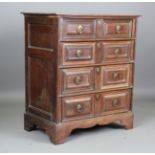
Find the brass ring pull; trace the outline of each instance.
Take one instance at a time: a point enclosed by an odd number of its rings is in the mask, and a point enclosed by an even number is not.
[[[80,113],[83,111],[83,106],[81,104],[77,104],[76,107],[76,111]]]
[[[78,25],[78,29],[77,27],[78,33],[82,34],[84,32],[84,28],[83,25]]]
[[[112,75],[113,80],[117,80],[119,76],[119,73],[118,72],[114,72]]]
[[[77,57],[81,57],[82,55],[82,49],[81,51],[80,49],[76,51],[76,55]]]
[[[116,25],[115,29],[117,34],[119,34],[121,29],[121,25]]]
[[[75,84],[78,84],[76,85],[80,84],[81,80],[81,77],[80,76],[76,76],[74,80]]]
[[[112,102],[112,104],[114,107],[119,106],[120,103],[118,99],[114,99]]]

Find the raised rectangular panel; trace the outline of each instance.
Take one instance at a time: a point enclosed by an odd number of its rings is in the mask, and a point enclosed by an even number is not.
[[[78,42],[74,43],[63,43],[62,46],[62,65],[76,65],[87,64],[87,65],[95,63],[95,43],[88,43],[90,42],[82,43],[83,42],[77,43]]]
[[[100,89],[106,89],[115,88],[119,88],[124,87],[131,86],[132,82],[132,66],[130,64],[127,64],[123,65],[115,65],[105,66],[101,67],[100,85]]]
[[[103,26],[104,38],[131,38],[132,36],[132,20],[128,19],[119,20],[105,19],[103,23]]]
[[[80,95],[82,96],[67,97],[63,98],[62,101],[62,120],[65,121],[81,119],[93,117],[94,113],[94,106],[93,95]]]
[[[53,37],[51,37],[55,32],[55,30],[53,26],[51,25],[44,25],[32,24],[28,24],[28,47],[31,48],[46,50],[53,51],[55,41]]]
[[[74,93],[72,92],[80,93],[82,91],[87,91],[94,90],[94,84],[95,86],[94,82],[95,78],[94,68],[92,67],[84,67],[82,68],[63,69],[62,72],[62,86],[63,90],[62,88],[62,93]]]
[[[62,25],[63,23],[62,30],[62,39],[65,40],[78,40],[87,39],[91,39],[95,38],[95,20],[91,19],[66,19],[66,18],[62,20]]]

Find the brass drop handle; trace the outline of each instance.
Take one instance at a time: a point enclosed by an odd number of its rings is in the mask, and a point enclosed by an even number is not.
[[[116,105],[117,107],[120,103],[118,99],[114,99],[112,102],[112,106],[116,107]]]
[[[114,51],[115,54],[118,55],[120,51],[119,47],[118,49],[117,47]]]
[[[112,75],[113,80],[117,80],[119,76],[119,73],[118,72],[114,72]]]
[[[121,25],[116,25],[115,29],[117,34],[119,34],[121,29]]]
[[[84,29],[83,25],[78,25],[77,32],[78,30],[78,33],[82,34],[84,31]]]
[[[96,100],[99,100],[100,96],[100,94],[96,94],[95,97]]]
[[[82,49],[81,51],[80,49],[76,51],[76,55],[77,57],[81,57],[82,55]]]
[[[76,76],[74,80],[75,84],[78,84],[76,85],[80,84],[81,80],[81,77],[80,76]]]
[[[83,106],[81,104],[77,104],[76,107],[76,111],[80,113],[83,111]]]

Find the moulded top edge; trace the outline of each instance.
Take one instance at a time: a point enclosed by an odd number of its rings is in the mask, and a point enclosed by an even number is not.
[[[86,17],[90,18],[97,17],[140,17],[141,15],[124,14],[120,15],[122,14],[110,14],[112,15],[108,14],[59,14],[53,13],[39,12],[20,12],[25,15],[41,16],[58,16],[62,17],[60,16],[65,17]]]
[[[20,13],[24,15],[28,15],[41,16],[52,16],[50,15],[54,16],[58,16],[57,15],[56,13],[50,13],[36,12],[22,12]]]

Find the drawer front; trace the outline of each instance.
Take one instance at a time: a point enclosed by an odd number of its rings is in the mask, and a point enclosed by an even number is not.
[[[132,37],[132,20],[104,20],[104,26],[103,24],[104,33],[104,37],[107,38],[128,38]]]
[[[128,111],[130,109],[131,95],[131,91],[130,89],[128,90],[124,90],[114,91],[102,93],[95,95],[99,98],[96,98],[95,103],[95,114],[97,115],[106,114],[110,114],[115,113]]]
[[[62,121],[66,121],[79,119],[91,117],[94,115],[94,109],[93,96],[89,95],[82,95],[82,96],[66,97],[62,99]]]
[[[94,68],[92,67],[83,67],[85,68],[80,68],[64,69],[62,71],[62,86],[63,88],[62,93],[71,93],[76,92],[87,91],[94,90]]]
[[[117,91],[115,92],[105,93],[103,96],[104,112],[118,110],[122,109],[127,110],[129,110],[130,106],[130,91]]]
[[[125,65],[121,65],[109,66],[105,66],[101,67],[101,80],[100,78],[101,84],[100,82],[101,89],[117,88],[126,86],[130,86],[131,84],[131,74],[132,72],[131,65],[129,64]]]
[[[89,64],[93,64],[95,59],[95,43],[64,43],[62,46],[62,65],[72,65]]]
[[[107,111],[111,111],[121,109],[127,109],[128,111],[130,104],[130,100],[129,100],[130,98],[129,91],[119,91],[121,92],[117,91],[119,92],[107,93],[106,92],[103,96],[104,111],[106,112]]]
[[[103,46],[102,50],[103,60],[102,58],[103,63],[106,62],[104,63],[108,62],[106,63],[114,62],[112,63],[119,62],[124,62],[129,61],[133,59],[133,43],[130,41],[123,41],[113,42],[109,41],[111,42],[103,42]]]
[[[63,22],[62,28],[63,26],[62,31],[62,40],[76,40],[87,39],[91,39],[95,38],[95,20],[91,19],[63,19],[62,24]]]

